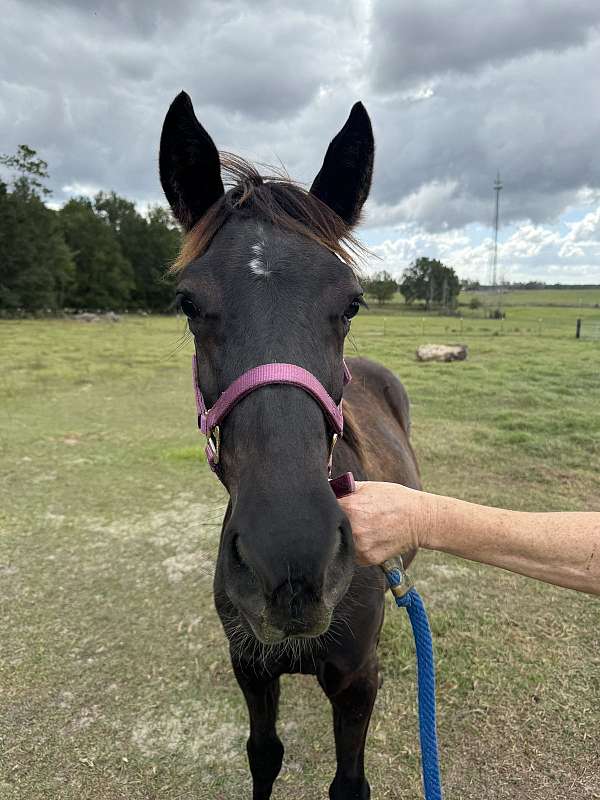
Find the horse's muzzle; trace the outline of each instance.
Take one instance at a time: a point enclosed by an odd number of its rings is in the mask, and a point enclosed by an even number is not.
[[[231,601],[242,615],[256,637],[263,643],[272,643],[288,638],[313,638],[321,635],[329,629],[335,608],[345,594],[350,584],[354,570],[353,550],[349,523],[345,517],[341,518],[339,507],[334,517],[330,519],[331,528],[316,526],[302,527],[294,533],[288,529],[282,534],[280,528],[244,531],[230,529],[226,534],[223,551],[224,585]]]

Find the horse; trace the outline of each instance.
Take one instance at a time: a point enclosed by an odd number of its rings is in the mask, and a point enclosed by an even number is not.
[[[357,479],[392,481],[420,489],[419,467],[410,442],[409,400],[403,385],[387,368],[363,358],[347,360],[354,380],[344,389],[343,345],[353,318],[365,304],[356,266],[362,247],[353,233],[373,181],[374,141],[369,115],[360,101],[354,105],[344,126],[330,143],[320,170],[308,192],[282,172],[265,177],[248,161],[219,151],[196,117],[190,96],[180,92],[166,113],[160,141],[159,168],[164,195],[185,233],[181,250],[172,268],[177,276],[176,299],[193,335],[198,384],[209,407],[245,371],[269,363],[290,363],[311,372],[337,405],[343,401],[344,433],[334,451],[331,425],[318,402],[298,386],[269,384],[249,394],[231,410],[220,427],[218,443],[218,475],[230,496],[221,531],[213,586],[215,606],[229,644],[232,669],[246,701],[249,717],[248,757],[254,800],[269,800],[285,752],[276,727],[281,674],[314,674],[332,706],[337,769],[328,792],[331,800],[364,800],[371,795],[364,768],[365,741],[380,681],[377,647],[384,616],[385,579],[379,567],[356,565],[351,527],[328,483],[328,461],[335,474],[351,470]]]

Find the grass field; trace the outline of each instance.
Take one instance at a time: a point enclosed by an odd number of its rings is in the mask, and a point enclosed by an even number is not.
[[[600,287],[583,289],[571,288],[522,290],[510,290],[500,294],[502,304],[506,306],[559,306],[581,308],[600,306]],[[488,305],[493,302],[492,292],[469,292],[462,295],[461,299],[467,302],[471,297],[476,296]]]
[[[0,602],[0,797],[4,800],[226,799],[251,796],[245,754],[246,712],[230,669],[225,641],[212,606],[211,576],[225,494],[199,457],[189,365],[190,342],[180,343],[184,322],[173,318],[132,317],[117,324],[84,325],[69,321],[0,322]],[[402,377],[412,398],[414,441],[427,489],[480,502],[533,510],[600,510],[600,342],[573,339],[575,308],[513,309],[504,323],[467,318],[460,320],[382,309],[357,317],[347,350],[380,359]],[[447,800],[600,798],[600,604],[598,600],[455,559],[429,554],[418,557],[412,573],[430,612],[438,663],[441,758]],[[390,606],[380,650],[385,682],[376,704],[366,758],[374,798],[421,797],[414,697],[414,655],[405,617]],[[286,749],[285,766],[274,793],[275,800],[325,798],[334,767],[330,710],[312,678],[287,677],[283,682],[280,728]],[[470,348],[467,362],[445,365],[415,363],[415,346],[428,342],[465,342]],[[599,310],[585,309],[590,318],[600,319]]]
[[[440,316],[435,312],[425,313],[421,304],[407,306],[399,293],[392,301],[381,305],[371,298],[369,315],[380,317],[398,316],[395,329],[396,334],[422,338],[431,334],[483,335],[493,335],[546,336],[566,338],[575,337],[577,318],[582,320],[581,338],[600,340],[600,294],[600,290],[536,290],[504,293],[500,295],[489,292],[471,292],[460,294],[459,304],[454,316]],[[489,320],[490,312],[498,308],[506,315],[504,320]],[[482,301],[482,307],[472,310],[468,304],[473,297]],[[583,301],[576,305],[575,295]]]

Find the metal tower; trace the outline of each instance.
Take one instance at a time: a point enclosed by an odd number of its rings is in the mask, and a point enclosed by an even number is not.
[[[494,246],[492,264],[492,286],[497,286],[497,260],[498,238],[499,214],[499,202],[500,192],[503,187],[500,177],[499,170],[493,187],[496,194],[495,199],[495,210],[494,233]]]

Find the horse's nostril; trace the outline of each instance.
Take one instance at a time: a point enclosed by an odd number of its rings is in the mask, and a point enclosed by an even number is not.
[[[339,526],[338,531],[339,531],[340,547],[339,551],[342,556],[346,556],[351,549],[353,544],[351,527],[348,521],[344,520]]]
[[[231,542],[231,551],[233,562],[239,567],[244,566],[244,561],[242,557],[240,552],[239,541],[239,534],[233,534]]]

